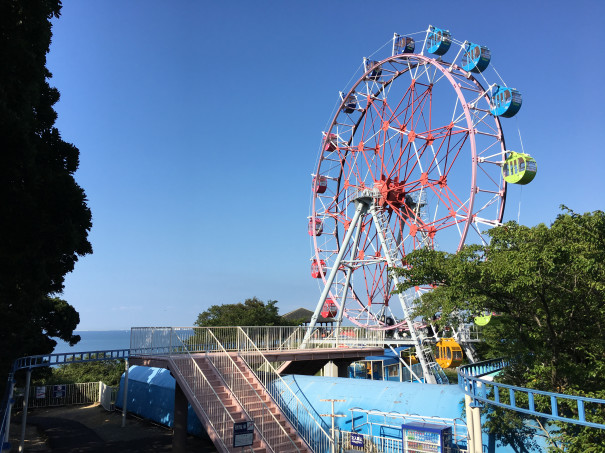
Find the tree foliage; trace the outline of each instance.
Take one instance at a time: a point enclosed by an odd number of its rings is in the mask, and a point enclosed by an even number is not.
[[[119,385],[120,379],[125,370],[124,359],[114,359],[116,360],[99,361],[64,364],[52,369],[52,375],[46,376],[41,380],[33,384],[40,385],[67,384],[94,382],[101,381],[110,386],[115,386]]]
[[[198,315],[195,326],[204,327],[233,326],[284,326],[297,325],[298,323],[283,319],[278,313],[277,301],[271,300],[264,302],[255,297],[244,300],[244,303],[214,305]]]
[[[57,115],[53,107],[59,99],[59,92],[47,82],[52,76],[45,66],[51,39],[51,19],[59,17],[61,5],[59,0],[5,1],[0,2],[0,123],[0,154],[2,161],[0,176],[0,204],[2,211],[0,218],[0,318],[0,372],[5,373],[13,359],[19,356],[50,353],[57,343],[49,337],[57,337],[74,345],[80,338],[72,334],[79,321],[78,313],[69,303],[53,296],[62,293],[65,275],[73,270],[78,257],[93,252],[87,236],[93,222],[84,191],[76,182],[73,176],[79,165],[79,151],[74,145],[63,141],[55,125]]]
[[[399,271],[408,281],[399,290],[414,286],[436,285],[434,290],[423,296],[417,314],[428,317],[440,312],[439,324],[455,324],[461,320],[470,321],[473,316],[488,312],[497,314],[483,330],[483,337],[491,355],[508,357],[513,362],[499,378],[505,383],[549,391],[605,398],[603,379],[605,372],[605,221],[605,214],[600,211],[580,215],[566,209],[550,227],[542,224],[529,228],[512,222],[490,230],[491,244],[467,246],[456,254],[427,250],[417,250],[406,257],[408,267]],[[579,442],[591,443],[596,430],[584,430],[570,426],[562,426],[556,438],[569,447]],[[494,411],[491,424],[494,430],[505,436],[507,426],[514,431],[515,424],[500,411]],[[582,432],[587,432],[583,441],[573,440]],[[588,415],[603,419],[605,414],[596,412]],[[605,445],[605,433],[601,432],[599,440]],[[500,438],[507,444],[511,439]]]

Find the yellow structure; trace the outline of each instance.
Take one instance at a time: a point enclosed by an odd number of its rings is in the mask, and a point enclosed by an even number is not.
[[[437,349],[436,356],[436,362],[443,368],[454,368],[458,366],[462,363],[463,357],[462,347],[452,338],[441,338],[436,344]]]

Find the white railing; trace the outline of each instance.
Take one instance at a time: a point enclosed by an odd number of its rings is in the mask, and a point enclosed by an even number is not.
[[[90,404],[100,402],[100,390],[103,382],[91,382],[87,383],[64,384],[54,385],[30,386],[28,405],[29,408],[52,407],[57,406]],[[16,391],[22,395],[17,394],[15,400],[15,407],[21,407],[23,404],[23,399],[22,392]]]
[[[330,451],[332,440],[320,417],[308,402],[304,403],[279,375],[273,366],[256,346],[255,342],[241,329],[239,342],[240,346],[239,357],[245,361],[249,369],[253,371],[258,379],[300,435],[315,453],[326,453]]]
[[[337,451],[357,451],[367,453],[402,453],[402,440],[388,437],[374,436],[367,434],[357,433],[353,433],[346,431],[340,431],[338,436],[339,440],[339,447]],[[359,442],[354,446],[351,441],[352,439],[352,434],[355,434],[357,442],[362,437],[363,448],[359,446]]]
[[[400,364],[400,372],[401,370],[400,381],[403,382],[413,382],[415,379],[409,369]],[[424,377],[424,373],[421,364],[417,363],[410,366],[411,370],[415,373],[418,378],[423,379]]]
[[[246,377],[243,372],[228,353],[212,330],[206,329],[207,336],[203,343],[212,345],[211,352],[206,352],[206,357],[214,366],[230,391],[251,420],[253,420],[258,433],[263,439],[268,448],[277,453],[283,451],[300,452],[301,450],[296,444],[254,387]],[[229,343],[232,338],[231,334],[233,329],[228,330],[221,330],[217,332],[220,338],[222,332],[228,334],[220,339]]]
[[[467,445],[467,425],[461,418],[453,419],[440,417],[424,416],[412,414],[402,414],[394,412],[386,412],[375,410],[369,410],[358,408],[350,408],[352,424],[351,428],[354,433],[361,432],[370,437],[374,437],[376,433],[382,433],[387,432],[391,433],[389,438],[397,440],[402,439],[402,424],[411,422],[435,424],[449,426],[452,433],[452,442],[449,453],[465,453]]]
[[[165,355],[185,352],[176,336],[180,337],[187,346],[187,353],[213,351],[216,345],[206,342],[207,337],[200,333],[204,330],[209,329],[213,331],[226,351],[240,351],[240,346],[237,332],[240,328],[257,345],[259,350],[293,350],[301,348],[307,327],[280,327],[265,326],[261,327],[142,327],[131,329],[131,336],[130,355]],[[341,347],[365,347],[380,346],[393,341],[385,337],[385,332],[378,330],[374,331],[359,327],[317,327],[313,331],[304,349],[317,349]]]
[[[459,342],[479,342],[482,340],[481,336],[482,336],[480,327],[474,324],[464,324],[459,326],[458,330],[455,335],[455,339]]]
[[[198,401],[207,421],[210,423],[218,438],[213,440],[220,442],[223,449],[230,452],[234,451],[244,451],[239,448],[236,450],[233,446],[234,422],[233,418],[198,365],[193,358],[187,351],[186,344],[175,334],[175,339],[178,345],[175,344],[175,349],[186,352],[184,356],[178,356],[171,358],[171,362],[176,369],[184,378],[184,380],[190,391],[195,396]]]

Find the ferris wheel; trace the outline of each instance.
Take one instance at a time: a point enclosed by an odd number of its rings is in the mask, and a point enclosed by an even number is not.
[[[500,119],[513,117],[521,107],[521,95],[516,89],[488,82],[484,75],[492,57],[488,48],[474,43],[454,41],[449,31],[430,26],[418,44],[412,36],[393,35],[391,55],[381,60],[364,58],[362,74],[340,98],[338,109],[325,132],[312,182],[312,201],[308,227],[312,245],[311,276],[319,281],[322,292],[311,323],[312,329],[319,314],[370,329],[404,332],[417,339],[419,329],[411,315],[416,299],[426,289],[417,288],[402,294],[393,294],[399,278],[390,270],[407,265],[405,256],[415,249],[428,248],[454,252],[469,243],[487,243],[485,230],[502,222],[506,198],[507,182],[526,184],[536,175],[536,162],[527,154],[507,149]]]

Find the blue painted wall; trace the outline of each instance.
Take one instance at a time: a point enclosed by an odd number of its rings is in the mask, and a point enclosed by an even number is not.
[[[294,376],[284,376],[284,380],[292,389],[296,389],[298,396],[307,400],[314,408],[318,414],[323,414],[331,413],[331,402],[321,402],[320,399],[344,399],[345,402],[335,402],[335,412],[348,416],[336,419],[336,426],[340,429],[351,430],[351,413],[349,409],[357,407],[367,410],[375,410],[405,414],[429,415],[453,419],[461,417],[463,412],[464,394],[457,385],[438,385],[385,381],[293,375]]]
[[[319,401],[323,399],[342,399],[346,401],[334,403],[335,413],[347,416],[335,419],[335,426],[342,430],[351,431],[352,423],[350,409],[356,408],[425,416],[433,416],[452,419],[466,419],[464,404],[464,392],[456,385],[435,385],[414,383],[325,377],[292,375],[283,377],[284,381],[296,392],[299,399],[308,401],[314,409],[317,415],[332,413],[331,403]],[[514,449],[497,444],[494,439],[483,433],[483,451],[487,453],[516,453]],[[400,431],[385,429],[376,426],[373,434],[400,438]],[[365,415],[356,412],[355,427],[365,421]],[[546,451],[545,442],[539,438],[538,443],[541,451]],[[330,417],[323,417],[327,427],[331,422]]]
[[[283,376],[284,381],[296,392],[298,398],[309,403],[314,410],[318,420],[323,418],[325,428],[329,428],[331,421],[329,417],[320,417],[320,414],[329,414],[332,410],[330,402],[322,402],[321,399],[342,399],[346,401],[335,403],[335,413],[347,416],[335,419],[335,426],[342,430],[350,431],[352,427],[351,412],[352,408],[447,418],[451,419],[464,418],[464,392],[456,385],[435,385],[401,382],[295,375]],[[128,397],[128,411],[171,427],[173,422],[175,381],[167,369],[133,366],[129,370]],[[188,431],[193,434],[208,437],[193,410],[189,405],[188,422]],[[484,433],[483,437],[484,453],[514,453],[513,449],[498,445]],[[374,434],[398,437],[401,433],[382,429],[378,425]],[[124,375],[122,376],[116,406],[122,408]],[[356,412],[355,427],[365,421],[365,417]]]

